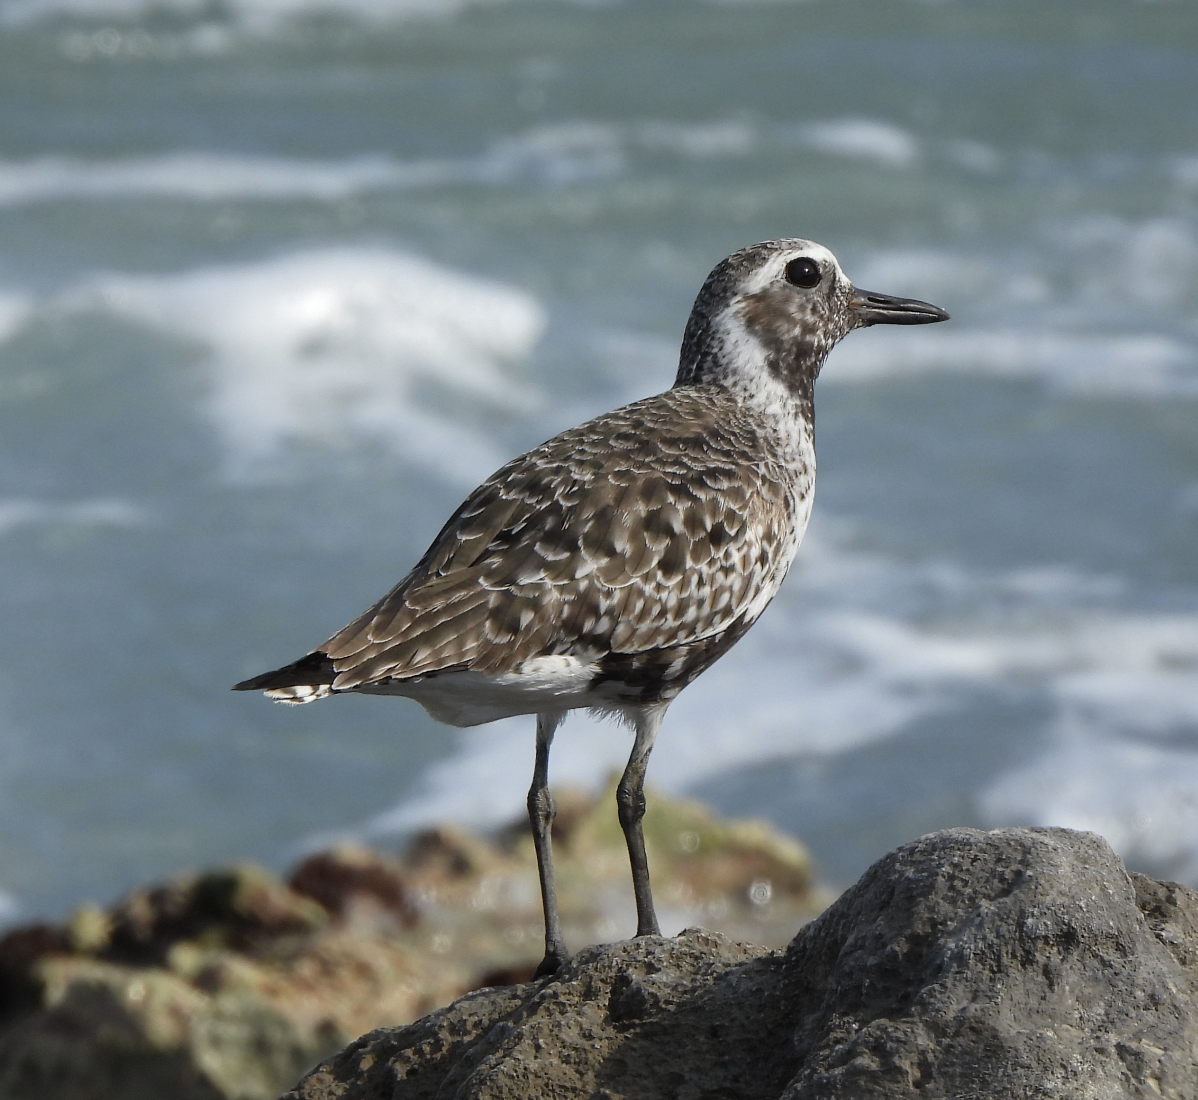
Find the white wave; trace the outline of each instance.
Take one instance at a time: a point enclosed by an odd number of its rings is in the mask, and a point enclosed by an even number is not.
[[[43,526],[84,527],[133,527],[143,525],[148,520],[145,511],[137,505],[119,499],[98,498],[70,503],[56,503],[27,499],[0,499],[0,536],[21,528]]]
[[[313,199],[333,201],[372,191],[446,183],[454,176],[454,165],[436,162],[404,164],[385,157],[364,157],[335,162],[210,153],[177,153],[160,156],[93,162],[64,157],[44,157],[22,162],[0,160],[0,207],[64,199],[99,199],[157,196],[204,201],[236,199]]]
[[[25,23],[61,15],[70,15],[93,19],[110,18],[127,19],[142,15],[158,5],[151,0],[1,0],[0,5],[0,23],[12,25]],[[160,6],[165,10],[172,10],[185,15],[195,16],[199,14],[203,6],[201,0],[168,0]]]
[[[787,124],[769,123],[742,117],[696,122],[657,120],[642,123],[631,129],[629,140],[642,148],[670,152],[695,160],[752,156],[769,149],[812,149],[829,156],[873,163],[884,168],[914,168],[922,159],[925,143],[905,129],[882,119],[850,118]],[[990,175],[1000,170],[1006,162],[1002,152],[980,142],[962,139],[938,141],[930,147],[944,159],[977,174]]]
[[[613,124],[582,121],[573,121],[535,128],[494,142],[472,170],[473,177],[484,182],[508,182],[519,179],[559,185],[613,177],[625,169],[626,144],[621,128]]]
[[[1192,328],[1178,322],[1190,311],[1198,283],[1198,230],[1185,219],[1164,218],[1131,224],[1118,219],[1089,217],[1052,228],[1050,246],[1032,255],[963,254],[935,249],[879,252],[850,266],[855,284],[871,290],[922,298],[944,306],[955,316],[951,324],[895,334],[883,329],[853,336],[836,349],[821,379],[823,384],[849,384],[937,371],[1010,378],[1035,378],[1062,392],[1150,399],[1198,396],[1198,345]],[[968,316],[970,303],[984,303],[983,317],[1013,319],[977,321]],[[1121,264],[1110,264],[1111,254],[1119,255]]]
[[[1055,691],[1064,711],[1099,724],[1108,732],[1142,736],[1168,735],[1184,729],[1198,730],[1198,633],[1193,616],[1158,615],[1129,618],[1102,624],[1101,629],[1090,629],[1076,663],[1078,669],[1058,678]]]
[[[63,298],[66,308],[106,310],[201,345],[210,353],[211,389],[206,408],[224,443],[232,478],[256,478],[276,472],[289,447],[297,443],[341,447],[372,439],[449,477],[469,482],[490,471],[503,457],[471,421],[469,403],[511,409],[535,395],[504,372],[504,364],[528,354],[539,338],[546,319],[539,303],[523,292],[455,272],[424,259],[392,251],[344,248],[299,253],[245,265],[205,268],[168,276],[108,276],[92,279]]]
[[[1125,330],[1133,319],[1170,323],[1191,313],[1198,288],[1198,225],[1192,217],[1157,217],[1135,222],[1107,215],[1093,215],[1044,225],[1034,249],[1020,243],[1011,250],[997,249],[967,253],[933,248],[879,251],[853,263],[851,273],[857,285],[876,290],[945,299],[950,306],[960,302],[983,303],[987,316],[998,316],[1020,306],[1021,321],[1062,330],[1079,322],[1102,332],[1117,315]],[[1029,307],[1040,307],[1040,313],[1029,312]]]
[[[645,148],[671,152],[693,159],[699,160],[726,157],[741,157],[753,154],[760,146],[764,137],[758,127],[746,120],[730,119],[699,123],[686,123],[663,121],[654,121],[641,124],[636,131],[636,141]]]
[[[414,17],[447,17],[483,3],[496,3],[500,0],[227,0],[221,7],[240,23],[253,30],[272,29],[285,20],[308,16],[339,16],[375,23],[388,23]],[[205,0],[0,0],[0,22],[23,23],[63,15],[92,19],[132,19],[159,10],[197,19],[208,14],[213,6]],[[716,3],[754,3],[807,2],[811,0],[709,0]]]
[[[1198,615],[1149,615],[1079,612],[1059,622],[1042,620],[1026,629],[953,632],[930,630],[887,616],[853,611],[830,614],[818,628],[824,643],[852,656],[858,667],[873,667],[889,683],[925,689],[944,682],[987,684],[1034,677],[1044,681],[1062,711],[1101,714],[1109,727],[1135,730],[1144,735],[1198,724]]]
[[[922,248],[875,252],[852,264],[851,277],[856,286],[885,293],[916,296],[935,302],[984,302],[988,312],[1045,304],[1051,300],[1049,279],[1033,264],[1025,262],[1013,264],[995,260],[987,255],[974,253],[963,254],[944,249]]]
[[[1040,329],[998,329],[961,328],[940,332],[903,332],[903,340],[855,336],[837,349],[820,379],[823,384],[861,383],[889,377],[909,377],[928,372],[949,372],[1007,378],[1040,378],[1054,388],[1072,393],[1150,398],[1198,396],[1198,348],[1177,338],[1158,334],[1077,334]]]
[[[907,131],[891,123],[871,118],[846,118],[803,125],[795,134],[801,142],[818,151],[831,155],[866,161],[893,168],[910,168],[921,158],[919,141]]]
[[[873,162],[889,168],[912,166],[920,156],[918,139],[890,123],[868,119],[849,119],[793,125],[766,124],[743,118],[723,119],[696,122],[660,119],[628,124],[579,120],[537,128],[496,141],[477,160],[458,162],[453,169],[457,177],[482,182],[504,182],[527,178],[556,184],[615,177],[626,170],[633,151],[667,152],[692,160],[749,157],[764,148],[800,146],[817,150],[828,155]]]
[[[1143,312],[1172,316],[1180,309],[1191,311],[1193,295],[1198,289],[1198,230],[1191,219],[1176,217],[1151,218],[1137,223],[1106,215],[1079,219],[1062,226],[1056,235],[1078,271],[1077,298],[1080,304],[1103,312],[1126,300]],[[1111,263],[1111,256],[1119,256],[1119,263]]]
[[[180,151],[114,160],[88,160],[67,156],[46,156],[23,160],[0,160],[0,208],[63,200],[103,200],[150,197],[200,202],[239,200],[309,200],[333,202],[373,193],[454,185],[502,186],[522,183],[562,186],[614,178],[626,172],[635,151],[665,152],[689,159],[748,157],[765,147],[804,144],[830,154],[871,159],[892,167],[909,164],[913,139],[885,123],[858,120],[798,127],[766,127],[745,119],[723,120],[695,123],[653,121],[625,125],[583,120],[567,121],[498,137],[473,156],[403,160],[381,155],[322,160],[214,152]],[[943,254],[893,254],[874,264],[889,269],[925,265],[934,256],[951,263]]]
[[[522,184],[561,186],[611,179],[625,173],[635,151],[664,152],[694,160],[751,156],[763,148],[801,144],[835,155],[871,159],[891,167],[909,164],[912,138],[881,122],[820,123],[802,127],[767,127],[742,119],[691,123],[655,121],[625,125],[583,120],[562,122],[498,137],[473,156],[403,160],[381,155],[322,160],[214,152],[180,151],[114,160],[88,160],[67,156],[46,156],[23,160],[0,160],[0,208],[63,200],[104,200],[151,197],[200,202],[239,200],[309,200],[335,202],[373,193],[458,185],[499,186]],[[892,254],[879,263],[886,268],[919,266],[935,254]],[[107,32],[93,32],[87,41]]]
[[[0,207],[69,199],[95,200],[154,197],[199,201],[310,199],[335,202],[363,194],[457,184],[501,185],[527,181],[558,186],[615,176],[625,167],[625,144],[617,127],[581,122],[536,128],[496,140],[477,157],[400,161],[382,155],[330,161],[201,152],[181,152],[111,161],[92,161],[54,156],[22,161],[0,160]]]
[[[0,343],[5,342],[15,334],[29,317],[34,305],[28,296],[17,293],[5,291],[0,291]]]
[[[494,3],[498,0],[228,0],[221,9],[239,27],[253,33],[271,32],[289,20],[315,16],[336,16],[373,23],[391,23],[414,17],[447,17],[483,3]],[[0,24],[19,25],[64,16],[93,20],[133,20],[161,10],[193,20],[210,15],[211,5],[202,0],[0,0]]]
[[[1198,156],[1192,155],[1176,158],[1172,163],[1171,168],[1174,179],[1185,188],[1198,188]]]
[[[1148,864],[1159,872],[1192,884],[1198,877],[1198,751],[1106,736],[1080,723],[1062,722],[1053,744],[1035,760],[1004,775],[987,789],[979,803],[985,821],[993,827],[1016,824],[1051,825],[1092,831],[1104,836],[1124,858]]]

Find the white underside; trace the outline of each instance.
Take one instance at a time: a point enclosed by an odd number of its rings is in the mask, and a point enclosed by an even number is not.
[[[472,671],[448,672],[386,684],[364,686],[354,690],[360,693],[404,696],[418,701],[434,719],[458,727],[474,726],[513,716],[604,705],[604,699],[589,689],[597,672],[597,666],[567,655],[549,655],[530,659],[517,671],[495,675]]]

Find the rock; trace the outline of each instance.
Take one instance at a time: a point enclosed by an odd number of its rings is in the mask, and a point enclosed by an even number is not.
[[[655,937],[583,950],[561,980],[474,992],[408,1028],[379,1030],[362,1038],[304,1079],[284,1100],[431,1100],[435,1097],[615,1098],[779,1096],[790,1064],[783,1031],[762,1032],[763,1012],[745,1013],[745,1005],[760,998],[764,1008],[776,996],[777,956],[764,948],[741,945],[714,933],[690,929],[674,939]],[[774,1067],[773,1093],[762,1092],[751,1083],[772,1076],[763,1054]]]
[[[283,936],[315,932],[327,922],[329,915],[322,906],[288,888],[270,873],[249,863],[179,878],[167,884],[133,892],[111,912],[106,935],[92,936],[91,951],[107,951],[116,961],[163,963],[170,948],[180,941],[196,940],[245,952]],[[95,915],[81,919],[96,907],[84,907],[71,921],[69,927],[102,924]]]
[[[258,1100],[273,1097],[315,1060],[362,1031],[386,1023],[403,1023],[468,988],[467,977],[405,943],[394,928],[410,923],[411,913],[395,890],[398,864],[367,853],[338,851],[305,862],[297,872],[300,887],[317,893],[325,905],[260,868],[244,865],[181,877],[163,885],[135,891],[110,910],[85,905],[62,927],[37,925],[11,932],[0,941],[0,1097],[9,1100],[54,1096],[54,1100],[224,1100]]]
[[[249,864],[188,875],[134,892],[111,908],[84,905],[63,925],[40,924],[12,931],[0,940],[0,1097],[4,1100],[271,1100],[311,1065],[370,1028],[407,1023],[477,986],[527,981],[541,953],[541,916],[535,857],[525,822],[489,838],[444,825],[420,835],[400,859],[352,846],[313,854],[286,881]],[[700,805],[653,796],[645,825],[664,917],[676,923],[695,918],[778,945],[825,904],[802,846],[761,824],[721,821]],[[635,927],[627,859],[611,791],[598,798],[560,792],[555,837],[560,857],[559,895],[571,946],[614,937]]]
[[[926,836],[887,855],[782,952],[747,947],[701,930],[586,949],[563,974],[536,983],[476,992],[408,1027],[381,1029],[363,1037],[306,1076],[284,1100],[524,1100],[529,1097],[563,1100],[875,1100],[905,1098],[1103,1100],[1198,1097],[1198,893],[1128,873],[1101,837],[1066,830],[1019,828],[988,832],[958,828]]]
[[[331,1035],[307,1033],[263,998],[230,988],[206,994],[171,972],[155,968],[135,975],[127,968],[93,960],[73,959],[47,970],[49,1009],[21,1021],[2,1038],[0,1096],[13,1100],[37,1096],[65,1100],[90,1100],[98,1096],[137,1100],[219,1100],[224,1097],[256,1097],[302,1070],[319,1047],[328,1045]]]
[[[1198,1096],[1198,973],[1193,964],[1198,894],[1129,874],[1101,837],[1058,829],[1012,829],[986,833],[958,829],[921,838],[886,857],[788,949],[797,985],[795,1041],[799,1069],[784,1095],[789,1100],[811,1097],[949,1096],[1102,1098]]]
[[[366,922],[377,923],[381,914],[388,914],[400,927],[411,928],[418,922],[418,910],[409,894],[403,867],[365,848],[347,845],[308,856],[294,871],[287,885],[296,893],[311,898],[333,917],[352,923],[363,923],[361,909],[367,909]]]

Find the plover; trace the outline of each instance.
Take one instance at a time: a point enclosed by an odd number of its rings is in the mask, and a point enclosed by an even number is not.
[[[536,974],[555,974],[568,960],[557,913],[550,836],[555,809],[547,782],[550,744],[567,711],[584,708],[623,719],[635,733],[631,754],[617,789],[617,805],[631,863],[639,936],[658,934],[641,826],[647,761],[666,709],[680,692],[742,637],[777,593],[807,527],[814,491],[813,386],[827,355],[850,330],[877,324],[924,324],[948,319],[943,309],[921,302],[855,289],[829,250],[805,239],[778,239],[742,249],[716,265],[698,293],[683,339],[674,387],[570,429],[506,464],[477,488],[453,514],[414,569],[374,606],[297,662],[237,684],[235,690],[261,690],[278,702],[303,703],[346,692],[409,696],[439,720],[462,728],[524,713],[537,715],[535,766],[527,803],[539,868],[545,923],[545,955]]]

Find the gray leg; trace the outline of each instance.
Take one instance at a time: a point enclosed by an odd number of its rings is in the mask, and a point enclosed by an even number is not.
[[[665,712],[665,705],[637,709],[634,714],[635,736],[634,746],[625,770],[617,788],[617,802],[620,823],[624,832],[630,859],[637,912],[637,936],[661,935],[654,909],[646,854],[641,824],[646,806],[643,788],[649,755]]]
[[[533,782],[528,795],[527,803],[537,860],[543,902],[545,926],[545,954],[535,973],[534,978],[555,974],[569,964],[570,958],[562,938],[557,904],[551,846],[551,828],[556,809],[548,787],[548,765],[549,751],[555,732],[565,717],[564,712],[546,712],[537,715],[536,753]]]

